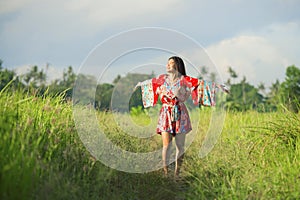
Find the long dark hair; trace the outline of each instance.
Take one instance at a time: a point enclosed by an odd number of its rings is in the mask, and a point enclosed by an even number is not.
[[[180,57],[176,56],[173,56],[168,59],[171,60],[171,59],[174,60],[175,63],[177,67],[177,69],[180,74],[185,76],[186,74],[185,65],[183,61]]]

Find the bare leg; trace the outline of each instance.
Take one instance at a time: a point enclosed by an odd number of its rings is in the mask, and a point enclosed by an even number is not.
[[[167,168],[168,164],[170,155],[170,148],[171,144],[170,146],[172,139],[172,135],[171,137],[170,133],[166,132],[162,132],[161,134],[162,136],[163,146],[162,153],[162,157],[163,167],[165,175],[167,175],[168,171],[168,166]]]
[[[180,169],[183,161],[184,153],[185,138],[186,134],[184,133],[180,133],[175,136],[176,148],[176,155],[175,172],[175,176],[179,175]]]

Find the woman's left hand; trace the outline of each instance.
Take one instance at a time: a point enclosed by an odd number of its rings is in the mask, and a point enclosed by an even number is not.
[[[216,86],[221,89],[222,89],[222,91],[228,94],[230,93],[230,90],[223,84],[219,85],[218,83]]]

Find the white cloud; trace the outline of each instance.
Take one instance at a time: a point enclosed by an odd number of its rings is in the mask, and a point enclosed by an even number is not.
[[[162,1],[158,0],[146,1],[135,0],[119,1],[98,1],[88,0],[79,2],[75,0],[71,1],[68,1],[65,5],[66,10],[69,11],[78,13],[83,16],[86,16],[87,21],[95,25],[100,26],[119,20],[123,21],[127,19],[133,18],[137,19],[141,17],[154,18],[159,13],[163,13],[167,16],[170,15],[175,15],[176,11],[184,5],[182,1],[176,0],[168,0]]]
[[[61,1],[57,0],[49,1],[40,1],[28,0],[27,4],[15,0],[10,3],[2,3],[4,7],[2,12],[6,12],[19,10],[18,14],[4,23],[2,37],[9,37],[21,35],[28,35],[32,38],[32,34],[36,37],[46,37],[54,38],[57,40],[64,40],[78,34],[93,35],[97,33],[107,26],[113,23],[129,24],[129,22],[136,22],[160,18],[159,17],[161,13],[165,16],[169,16],[176,15],[177,9],[182,9],[183,3],[178,0],[173,0],[159,1],[161,0],[143,1],[136,0],[118,1],[114,0],[110,1],[95,1],[91,0],[79,1],[75,0],[67,1]]]
[[[95,1],[90,0],[84,1],[77,1],[73,0],[67,1],[58,1],[60,0],[47,1],[29,0],[24,2],[15,0],[11,1],[0,1],[3,7],[0,13],[2,18],[0,18],[0,45],[5,52],[2,53],[2,58],[10,65],[22,65],[23,63],[40,62],[59,62],[59,65],[65,65],[76,62],[77,64],[83,60],[90,50],[105,38],[119,31],[140,26],[146,26],[151,23],[161,19],[162,16],[167,17],[176,16],[176,13],[185,7],[183,2],[178,0],[170,0],[162,1],[158,0],[148,1],[131,0],[123,1],[103,1],[105,0]],[[11,64],[9,62],[18,62]]]
[[[284,79],[286,67],[293,64],[300,66],[300,58],[298,57],[300,50],[299,43],[300,45],[300,28],[299,23],[295,22],[284,24],[273,24],[264,28],[264,29],[254,32],[255,31],[246,31],[233,38],[223,40],[216,44],[207,47],[207,50],[213,61],[215,62],[222,74],[225,74],[226,80],[229,76],[227,71],[229,65],[239,74],[240,80],[244,75],[250,83],[256,85],[260,82],[263,82],[269,85],[277,79],[282,80]]]
[[[80,1],[73,0],[63,1],[54,0],[50,1],[26,0],[1,0],[0,5],[0,34],[1,58],[5,63],[12,66],[27,63],[43,63],[50,62],[57,66],[78,65],[93,47],[111,35],[121,31],[143,26],[159,26],[166,27],[180,31],[192,36],[197,40],[208,44],[214,41],[214,44],[207,47],[209,55],[216,64],[225,80],[227,74],[227,66],[232,66],[241,75],[246,75],[248,80],[254,83],[262,81],[271,82],[278,78],[284,77],[285,67],[292,64],[300,66],[299,56],[300,48],[300,31],[299,22],[284,23],[287,21],[300,19],[297,10],[300,1],[295,0],[281,1],[246,1],[234,0],[223,2],[218,2],[219,6],[213,1],[202,1],[158,0],[146,1],[134,0],[118,1],[114,0],[108,1],[94,1],[90,0]],[[193,60],[197,66],[210,65],[203,52],[198,52]],[[239,32],[246,29],[250,30]]]
[[[285,61],[287,61],[286,65],[290,65],[294,64],[300,67],[300,60],[299,56],[300,50],[300,21],[296,22],[289,22],[285,24],[273,24],[268,27],[267,30],[262,32],[261,35],[270,41],[278,50],[278,51],[282,52],[284,57],[288,60]]]
[[[0,14],[5,14],[18,11],[27,6],[35,0],[3,0],[1,1],[0,2]]]

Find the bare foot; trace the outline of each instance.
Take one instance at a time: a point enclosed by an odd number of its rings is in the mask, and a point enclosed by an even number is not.
[[[169,168],[165,167],[163,169],[164,172],[164,176],[167,177],[168,175],[168,169]]]

